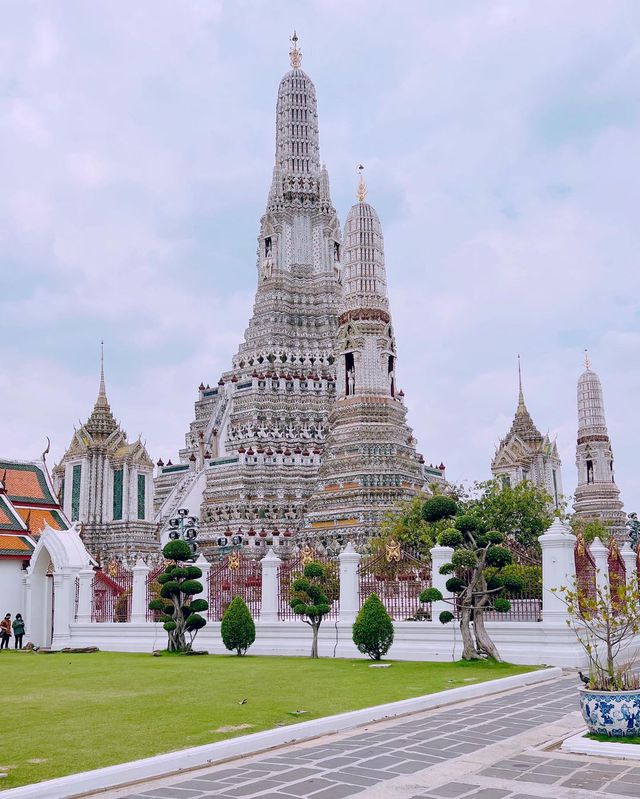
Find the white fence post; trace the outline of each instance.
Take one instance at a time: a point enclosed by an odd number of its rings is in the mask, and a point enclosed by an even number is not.
[[[353,623],[359,611],[360,605],[358,568],[361,556],[349,542],[338,557],[339,561],[340,601],[339,622]]]
[[[260,615],[260,622],[276,622],[278,619],[279,600],[278,593],[279,584],[278,575],[278,571],[282,562],[280,558],[276,556],[271,548],[261,561],[262,575],[261,604]]]
[[[634,584],[636,575],[636,552],[631,547],[629,542],[625,541],[620,550],[625,566],[626,576],[626,583],[629,587]]]
[[[608,588],[609,582],[608,553],[608,549],[604,546],[599,537],[595,537],[589,548],[594,559],[596,567],[596,585],[598,590],[604,591]]]
[[[542,614],[543,622],[559,623],[564,624],[568,616],[566,605],[558,589],[562,586],[571,588],[574,584],[576,575],[575,566],[575,537],[568,526],[556,519],[547,532],[538,538],[542,551],[543,610]]]
[[[150,569],[143,560],[139,558],[132,569],[133,575],[131,610],[131,623],[145,623],[147,616],[147,579]]]
[[[202,576],[199,580],[203,586],[203,591],[192,598],[194,599],[203,599],[209,602],[209,576],[211,568],[211,564],[201,552],[194,565],[200,568],[202,572]]]
[[[79,623],[87,623],[91,622],[92,614],[92,601],[93,585],[95,574],[93,568],[83,568],[78,573],[78,598],[77,617],[76,621]]]
[[[440,574],[440,567],[447,563],[451,563],[451,558],[454,552],[454,548],[442,546],[435,546],[430,550],[431,556],[431,586],[440,590],[443,596],[443,600],[431,603],[432,621],[439,623],[439,617],[440,613],[447,610],[453,612],[454,608],[451,602],[444,601],[444,600],[453,598],[453,594],[447,590],[446,585],[447,580],[454,575],[444,575]]]

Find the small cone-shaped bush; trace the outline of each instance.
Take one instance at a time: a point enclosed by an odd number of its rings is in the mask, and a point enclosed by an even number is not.
[[[226,648],[231,651],[235,650],[238,655],[244,655],[248,648],[255,640],[255,625],[249,609],[241,597],[237,596],[232,600],[224,614],[221,624],[221,637]]]
[[[388,651],[393,642],[394,634],[393,622],[386,609],[374,592],[368,598],[359,612],[353,627],[352,637],[354,643],[360,652],[367,654],[372,660],[380,660]]]

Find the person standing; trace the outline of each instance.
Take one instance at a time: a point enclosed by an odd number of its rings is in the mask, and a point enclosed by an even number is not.
[[[25,624],[21,614],[17,613],[12,625],[13,629],[14,639],[14,649],[22,649],[22,644],[23,638],[25,631]]]
[[[12,633],[11,614],[7,613],[4,618],[0,623],[0,650],[4,648],[8,649],[9,645],[9,641]]]

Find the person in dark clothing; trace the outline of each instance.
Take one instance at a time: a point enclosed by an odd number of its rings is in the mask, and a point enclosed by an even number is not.
[[[4,648],[8,649],[9,645],[9,641],[12,633],[11,614],[7,613],[0,623],[0,650]]]
[[[14,649],[22,649],[22,644],[23,638],[25,631],[25,624],[21,614],[17,613],[12,625],[13,629],[14,637]]]

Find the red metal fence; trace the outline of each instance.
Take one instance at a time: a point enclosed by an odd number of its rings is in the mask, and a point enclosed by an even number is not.
[[[429,604],[425,605],[419,602],[420,593],[431,586],[431,564],[402,549],[395,541],[389,541],[383,550],[362,559],[358,570],[360,601],[361,607],[369,596],[374,592],[385,606],[393,620],[418,619],[431,619],[431,609]]]
[[[161,585],[157,581],[158,576],[162,573],[166,567],[166,562],[161,562],[148,572],[146,580],[146,601],[145,605],[146,611],[146,621],[158,621],[163,611],[154,610],[150,610],[148,606],[151,601],[160,597],[160,591]]]
[[[229,604],[235,596],[240,596],[247,605],[254,619],[257,619],[260,614],[262,578],[260,561],[250,557],[240,552],[231,552],[223,557],[219,562],[212,564],[209,574],[209,583],[208,590],[209,602],[208,619],[215,621],[221,620]]]
[[[593,557],[581,531],[576,532],[576,541],[574,550],[574,554],[576,574],[576,581],[579,593],[589,600],[594,600],[596,597],[596,565]]]
[[[299,618],[290,607],[292,585],[295,579],[302,576],[305,565],[310,562],[320,563],[327,568],[328,586],[327,595],[331,603],[331,609],[325,618],[336,620],[339,614],[339,569],[337,560],[321,555],[308,545],[304,545],[301,550],[282,563],[279,569],[279,606],[278,617],[280,621],[293,620]]]
[[[92,607],[92,622],[126,622],[130,620],[133,583],[133,574],[121,562],[113,561],[106,565],[105,570],[97,569],[93,584]]]

